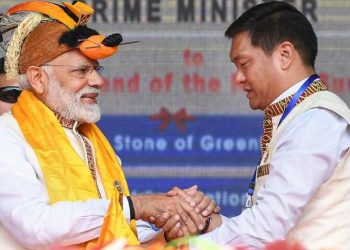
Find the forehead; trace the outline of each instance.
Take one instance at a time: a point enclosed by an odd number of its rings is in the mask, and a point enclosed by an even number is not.
[[[241,57],[247,54],[250,54],[253,49],[258,49],[251,44],[251,39],[249,34],[247,33],[249,32],[241,32],[234,36],[232,40],[230,53],[230,57],[232,61],[236,61],[237,60]]]

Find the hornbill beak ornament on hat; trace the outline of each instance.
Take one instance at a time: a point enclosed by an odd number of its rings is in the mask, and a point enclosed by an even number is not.
[[[60,38],[60,43],[65,44],[73,48],[78,48],[86,57],[96,60],[106,58],[115,54],[118,50],[118,46],[125,44],[136,43],[140,41],[122,43],[122,36],[118,33],[107,36],[107,37],[99,34],[95,31],[86,27],[87,23],[94,12],[92,8],[86,4],[78,1],[72,3],[63,2],[62,5],[49,2],[39,1],[31,1],[18,4],[8,10],[6,15],[11,15],[23,12],[34,12],[42,14],[60,22],[70,29]]]

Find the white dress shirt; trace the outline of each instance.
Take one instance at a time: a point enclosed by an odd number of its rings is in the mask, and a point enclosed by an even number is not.
[[[80,201],[72,202],[68,201],[58,202],[49,206],[49,199],[43,175],[34,152],[25,140],[20,130],[16,121],[10,113],[6,113],[0,116],[0,226],[4,227],[18,243],[29,249],[45,249],[54,244],[71,245],[87,241],[98,237],[109,205],[109,199],[91,199],[84,202]],[[138,232],[140,241],[143,242],[152,238],[157,234],[148,223],[138,221]],[[124,199],[124,209],[127,220],[130,220],[130,216],[127,199]]]
[[[222,225],[213,231],[200,237],[209,239],[220,244],[241,245],[247,246],[251,249],[261,249],[269,242],[285,238],[288,232],[296,223],[304,207],[324,182],[328,180],[340,160],[350,146],[350,128],[348,123],[338,115],[331,111],[320,108],[313,108],[300,115],[288,124],[285,132],[276,145],[276,151],[272,157],[270,163],[273,168],[266,180],[265,185],[260,191],[259,196],[264,198],[259,200],[258,206],[254,206],[250,209],[246,209],[239,215],[232,218],[222,217]],[[304,80],[289,89],[276,99],[274,103],[296,92],[302,84]]]

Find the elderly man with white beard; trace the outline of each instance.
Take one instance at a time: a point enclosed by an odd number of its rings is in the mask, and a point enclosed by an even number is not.
[[[99,34],[86,26],[87,14],[94,12],[87,5],[79,2],[72,4],[65,3],[64,7],[45,2],[32,2],[19,5],[9,10],[10,14],[23,10],[39,12],[30,14],[19,24],[8,46],[5,63],[7,77],[18,77],[23,91],[17,102],[12,108],[12,113],[7,113],[0,117],[0,249],[6,233],[7,249],[47,249],[53,245],[74,246],[78,249],[89,249],[103,245],[117,238],[125,238],[130,245],[136,245],[164,234],[155,232],[143,221],[153,221],[159,215],[175,222],[175,227],[166,230],[165,237],[173,238],[206,230],[210,221],[209,214],[219,211],[215,203],[194,187],[187,190],[167,194],[130,196],[120,162],[106,138],[94,123],[100,119],[100,110],[97,104],[97,99],[104,82],[100,74],[102,69],[97,59],[106,58],[106,51],[99,51],[107,47],[107,56],[110,56],[109,49],[117,46],[116,41],[121,37],[115,36],[100,43],[93,41],[93,45],[81,45],[86,41],[90,41]],[[84,48],[96,47],[86,52]],[[177,235],[170,234],[179,231]]]

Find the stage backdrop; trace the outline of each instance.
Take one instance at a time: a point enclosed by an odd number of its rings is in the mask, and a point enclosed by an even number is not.
[[[102,95],[99,100],[103,113],[103,118],[99,124],[120,157],[133,193],[165,192],[174,186],[185,188],[197,183],[201,189],[214,198],[221,207],[223,215],[234,216],[240,212],[246,189],[254,167],[260,156],[259,144],[261,129],[262,112],[250,110],[245,95],[235,80],[235,68],[229,58],[230,41],[224,38],[224,32],[228,25],[246,9],[264,1],[252,0],[91,0],[87,2],[97,10],[90,25],[106,35],[116,32],[122,33],[125,41],[141,41],[137,44],[121,46],[117,56],[100,62],[106,69],[104,73],[105,83]],[[350,30],[350,0],[288,0],[306,15],[314,27],[319,38],[319,55],[317,61],[317,70],[328,84],[329,88],[338,94],[349,104],[350,87],[349,66]],[[0,5],[3,11],[18,1],[7,1],[1,0]]]

